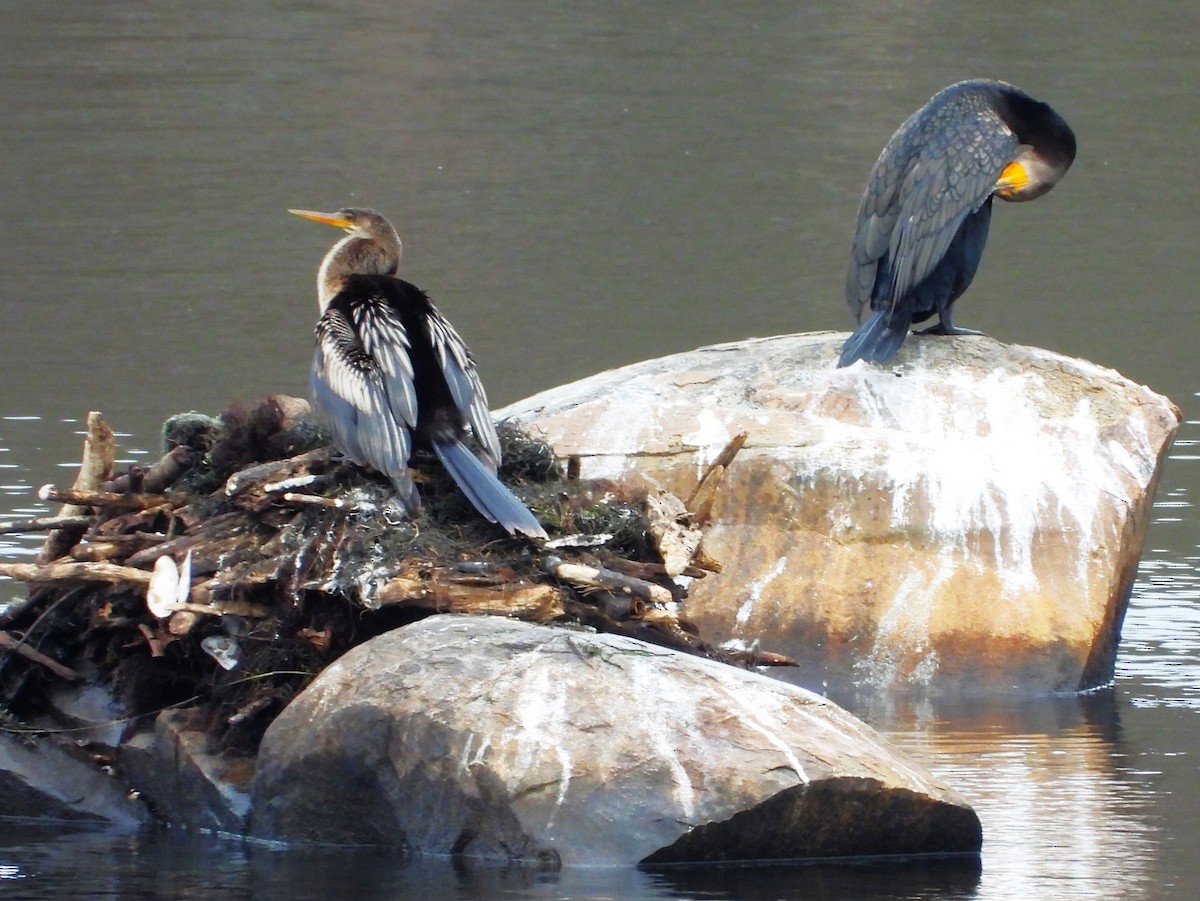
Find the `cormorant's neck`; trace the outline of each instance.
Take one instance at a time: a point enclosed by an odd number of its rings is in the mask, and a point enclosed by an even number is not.
[[[318,273],[318,291],[319,305],[322,312],[343,287],[348,277],[352,275],[395,275],[398,271],[402,254],[402,243],[394,231],[390,234],[369,238],[348,236],[339,241],[324,258]]]

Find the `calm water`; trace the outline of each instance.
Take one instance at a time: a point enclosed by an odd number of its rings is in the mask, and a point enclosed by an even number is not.
[[[1190,898],[1200,896],[1200,856],[1193,813],[1200,805],[1200,577],[1197,573],[1200,477],[1195,234],[1199,7],[1174,1],[1037,3],[857,2],[806,4],[673,0],[649,4],[569,0],[235,3],[0,0],[0,198],[0,312],[0,516],[40,513],[35,486],[72,479],[84,413],[98,408],[121,434],[124,460],[156,455],[160,421],[181,409],[213,410],[272,391],[303,393],[311,344],[315,267],[335,234],[286,215],[286,207],[379,206],[406,238],[405,274],[432,292],[474,349],[495,405],[615,365],[737,337],[849,326],[840,295],[849,230],[867,170],[897,123],[941,86],[968,76],[1003,77],[1052,102],[1076,129],[1081,150],[1072,172],[1037,203],[997,208],[986,260],[958,318],[1003,340],[1044,346],[1114,367],[1174,398],[1189,419],[1165,474],[1113,688],[1085,697],[952,705],[867,696],[844,701],[973,800],[985,824],[982,860],[631,873],[592,871],[554,875],[402,864],[377,853],[287,853],[171,833],[117,838],[0,822],[0,896],[7,898],[847,898]],[[0,549],[8,559],[32,554],[36,543],[10,538]],[[20,592],[0,585],[0,603]]]

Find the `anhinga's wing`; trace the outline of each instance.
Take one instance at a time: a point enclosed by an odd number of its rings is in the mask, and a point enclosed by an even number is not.
[[[431,342],[455,404],[470,425],[475,437],[490,459],[486,461],[493,471],[497,468],[501,456],[498,436],[488,406],[486,394],[468,347],[445,317],[431,303],[428,321]]]
[[[325,413],[336,447],[355,462],[371,466],[388,476],[404,491],[412,486],[407,469],[412,447],[411,429],[416,425],[417,409],[408,337],[398,317],[385,305],[364,303],[335,304],[329,306],[316,325],[317,343],[310,380],[314,402]]]

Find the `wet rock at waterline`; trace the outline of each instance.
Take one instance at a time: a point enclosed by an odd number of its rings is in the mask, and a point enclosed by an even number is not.
[[[1172,402],[1108,369],[1036,348],[1009,346],[985,337],[911,339],[891,365],[834,367],[844,334],[821,333],[742,341],[632,365],[533,396],[496,414],[540,433],[562,456],[578,455],[583,477],[617,478],[634,470],[685,496],[708,461],[739,431],[750,437],[727,474],[703,540],[706,551],[725,565],[722,578],[693,585],[684,610],[703,632],[770,648],[802,660],[801,683],[955,690],[1040,692],[1082,689],[1108,682],[1161,464],[1180,419]]]
[[[124,784],[99,767],[71,741],[38,734],[24,734],[16,728],[0,733],[0,816],[35,820],[105,824],[116,829],[133,830],[149,821],[147,811],[129,792]]]
[[[437,616],[370,640],[331,666],[274,721],[260,747],[249,832],[264,839],[390,844],[421,852],[569,864],[616,865],[648,862],[977,851],[981,842],[979,819],[963,800],[883,743],[871,729],[822,697],[747,671],[621,637],[484,617]]]

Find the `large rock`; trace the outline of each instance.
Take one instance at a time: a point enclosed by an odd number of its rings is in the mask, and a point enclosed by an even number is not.
[[[536,395],[496,414],[539,432],[563,455],[578,455],[583,476],[619,478],[637,471],[685,497],[707,464],[734,434],[750,433],[722,488],[704,547],[726,566],[723,575],[693,584],[685,611],[708,639],[732,639],[794,656],[805,664],[795,678],[809,685],[1036,692],[1085,689],[1111,680],[1122,621],[1147,526],[1160,465],[1180,419],[1173,403],[1105,368],[1040,349],[1004,345],[987,338],[909,338],[892,365],[834,368],[843,334],[822,333],[743,341],[639,363]]]
[[[269,840],[380,843],[420,852],[573,864],[607,865],[693,860],[978,851],[980,822],[965,802],[882,742],[873,731],[822,697],[749,672],[616,636],[520,623],[499,618],[438,616],[370,640],[329,667],[272,724],[262,744],[254,785],[250,833]]]

